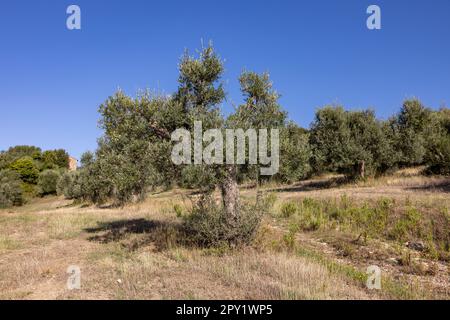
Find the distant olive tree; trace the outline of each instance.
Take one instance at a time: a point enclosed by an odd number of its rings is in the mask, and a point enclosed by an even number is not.
[[[45,170],[39,174],[38,181],[39,192],[41,195],[45,195],[56,194],[57,192],[57,185],[60,178],[60,173],[56,170]]]
[[[426,127],[424,137],[425,135],[426,148],[425,161],[428,167],[428,172],[438,174],[450,175],[450,109],[442,108],[441,110],[431,113],[430,118],[429,125]]]
[[[21,181],[20,177],[18,173],[12,170],[7,169],[5,170],[0,170],[0,208],[15,206],[19,206],[23,204],[25,200],[21,186]]]
[[[421,102],[415,99],[404,101],[401,111],[394,117],[390,119],[391,123],[393,142],[393,147],[398,153],[398,162],[400,166],[413,166],[423,164],[425,160],[427,150],[425,133],[427,128],[430,124],[431,116],[431,110],[423,106]]]
[[[383,124],[376,119],[373,110],[355,111],[346,111],[341,107],[325,107],[317,111],[315,120],[312,125],[310,132],[310,142],[312,150],[311,164],[316,172],[322,172],[327,171],[343,173],[352,178],[363,178],[367,175],[374,175],[382,173],[392,166],[393,162],[390,155],[392,151],[392,147],[386,134],[383,128]]]
[[[290,183],[296,182],[307,178],[311,173],[310,159],[312,155],[311,148],[309,142],[309,133],[304,129],[292,122],[290,122],[286,127],[282,129],[280,139],[280,168],[279,172],[276,176],[276,178],[283,182]]]

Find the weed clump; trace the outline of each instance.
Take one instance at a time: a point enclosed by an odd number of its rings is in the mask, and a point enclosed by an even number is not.
[[[285,202],[281,207],[280,212],[282,217],[287,218],[288,218],[296,214],[298,209],[298,207],[296,203],[292,202]]]

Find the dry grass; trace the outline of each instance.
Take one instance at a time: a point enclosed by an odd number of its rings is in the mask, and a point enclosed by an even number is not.
[[[378,260],[362,255],[360,251],[373,249],[348,246],[341,238],[342,234],[338,233],[328,241],[329,245],[323,244],[323,235],[312,233],[298,233],[291,239],[285,236],[285,232],[279,222],[268,217],[254,246],[237,250],[221,249],[205,249],[183,245],[177,239],[176,230],[179,220],[174,210],[175,203],[185,208],[190,206],[189,192],[181,190],[152,194],[142,203],[120,208],[83,207],[57,197],[41,199],[24,207],[0,211],[0,299],[367,299],[405,297],[404,292],[397,293],[391,288],[389,293],[368,291],[360,278],[367,265]],[[301,199],[305,197],[316,197],[321,199],[350,192],[356,199],[365,199],[386,193],[405,199],[409,196],[431,208],[449,206],[448,195],[441,189],[421,189],[442,183],[441,179],[407,176],[393,185],[367,186],[331,186],[327,189],[314,188],[315,180],[295,186],[278,188],[275,211],[288,199]],[[69,265],[78,265],[81,269],[81,290],[67,291],[66,284],[68,276],[66,270]],[[255,191],[244,189],[243,198],[252,199]],[[407,179],[420,179],[411,185]],[[347,258],[340,255],[340,251],[347,252]],[[423,281],[431,280],[430,276],[423,276]],[[333,246],[331,239],[341,243]],[[423,290],[419,286],[413,290]],[[351,259],[351,254],[358,258]]]

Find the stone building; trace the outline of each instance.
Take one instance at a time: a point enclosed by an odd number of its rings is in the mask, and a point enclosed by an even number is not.
[[[77,164],[78,160],[73,157],[69,156],[69,171],[76,171],[77,169]]]

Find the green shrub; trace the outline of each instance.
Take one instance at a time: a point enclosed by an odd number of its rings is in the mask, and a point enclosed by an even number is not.
[[[303,216],[300,221],[300,225],[303,230],[308,231],[315,231],[319,229],[325,222],[325,221],[324,217],[320,214],[316,215],[317,214],[308,214],[310,215]]]
[[[259,199],[260,203],[260,207],[264,209],[265,213],[268,214],[272,215],[274,214],[274,210],[275,204],[278,199],[277,195],[275,192],[271,192],[267,194],[265,194]]]
[[[71,172],[67,172],[63,174],[62,174],[58,181],[57,186],[57,194],[60,195],[64,195],[66,198],[71,199],[71,190],[74,181],[73,176]]]
[[[84,198],[83,189],[82,182],[83,184],[83,170],[78,171],[66,172],[59,178],[57,185],[57,195],[63,195],[67,199],[80,199]]]
[[[283,203],[280,209],[280,213],[282,217],[287,218],[288,218],[296,214],[298,209],[298,205],[296,203],[292,202],[285,202],[287,203]]]
[[[15,171],[19,174],[22,181],[28,183],[32,184],[36,184],[39,175],[39,171],[36,165],[31,157],[26,156],[19,159],[13,162],[10,166],[11,169]]]
[[[183,215],[183,209],[181,205],[177,204],[176,203],[173,207],[173,208],[175,212],[177,217],[182,217]]]
[[[57,193],[57,186],[60,176],[59,172],[55,170],[46,170],[39,174],[38,182],[38,186],[40,190],[40,194],[42,195],[55,194]]]
[[[260,206],[246,206],[242,205],[239,209],[240,213],[236,219],[232,219],[226,215],[224,208],[216,203],[212,196],[205,196],[195,205],[190,214],[183,217],[183,228],[188,239],[192,242],[205,247],[222,247],[223,245],[234,246],[249,244],[253,239],[262,219],[263,211]]]
[[[38,187],[36,184],[32,184],[23,182],[21,183],[21,187],[23,195],[26,199],[30,199],[36,197],[39,193]]]
[[[35,160],[39,160],[41,153],[41,149],[33,146],[15,146],[10,148],[6,151],[0,152],[0,170],[9,168],[12,163],[21,158],[28,156]]]
[[[69,156],[67,152],[63,149],[59,149],[57,150],[49,150],[42,153],[42,159],[44,166],[45,169],[53,169],[62,168],[67,169],[69,166]]]
[[[368,219],[368,223],[366,227],[366,231],[369,237],[374,237],[380,236],[386,233],[387,226],[390,212],[393,206],[393,200],[383,198],[378,201],[376,205],[369,213]]]
[[[281,130],[280,145],[280,165],[279,172],[275,177],[283,182],[292,183],[308,177],[311,170],[309,160],[312,154],[309,142],[309,138],[306,130],[298,126],[294,122],[289,122],[286,127]]]
[[[439,141],[437,141],[434,147],[433,151],[429,156],[427,172],[435,174],[450,175],[450,134],[440,137]]]
[[[0,207],[21,206],[24,202],[23,193],[21,187],[21,181],[19,175],[15,172],[11,170],[2,170],[0,173]]]
[[[319,201],[312,198],[304,198],[302,202],[301,210],[321,210],[323,203],[319,202]]]
[[[406,211],[401,217],[394,225],[390,232],[390,236],[394,239],[403,242],[412,238],[420,238],[422,234],[421,222],[422,216],[420,212],[416,208],[410,207],[406,209]]]

